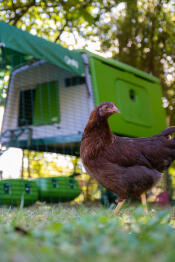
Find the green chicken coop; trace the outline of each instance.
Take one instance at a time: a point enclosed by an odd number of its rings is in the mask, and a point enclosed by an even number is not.
[[[84,50],[76,51],[71,51],[55,43],[50,42],[4,23],[0,21],[0,45],[1,49],[0,58],[1,97],[5,102],[5,107],[1,131],[0,141],[3,148],[14,147],[38,151],[61,153],[79,156],[79,149],[82,133],[91,111],[97,105],[105,101],[110,101],[116,104],[122,113],[111,117],[110,121],[111,129],[115,134],[134,137],[147,136],[152,136],[162,131],[166,126],[165,112],[162,106],[162,94],[160,81],[156,78],[135,68],[112,59],[107,59]],[[7,76],[9,76],[8,86],[7,84]]]

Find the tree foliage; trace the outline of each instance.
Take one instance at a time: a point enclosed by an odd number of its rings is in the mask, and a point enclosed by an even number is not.
[[[53,41],[58,41],[60,38],[63,32],[71,32],[80,31],[93,24],[97,20],[99,19],[99,14],[93,11],[97,8],[99,9],[102,7],[108,8],[110,1],[90,0],[85,1],[79,0],[56,0],[54,1],[50,0],[44,1],[46,0],[1,0],[0,5],[1,19],[6,22],[10,24],[18,27]]]
[[[152,74],[162,80],[164,100],[164,105],[167,109],[167,112],[170,118],[170,125],[175,124],[175,106],[174,92],[175,84],[174,80],[175,74],[175,31],[174,26],[175,18],[175,14],[173,6],[173,1],[169,0],[128,0],[119,7],[121,9],[113,8],[98,22],[97,32],[101,45],[101,50],[104,52],[111,51],[112,57]]]

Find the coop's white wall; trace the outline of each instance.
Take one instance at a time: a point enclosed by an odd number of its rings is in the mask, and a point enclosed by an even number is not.
[[[60,123],[54,125],[36,126],[31,126],[33,130],[33,138],[40,138],[53,137],[61,135],[68,135],[77,134],[80,132],[82,132],[89,117],[90,113],[94,106],[93,97],[89,97],[86,86],[85,84],[66,88],[64,82],[65,78],[73,76],[73,74],[59,68],[53,65],[43,61],[41,61],[29,66],[25,66],[20,68],[13,72],[10,83],[8,97],[3,121],[2,132],[8,129],[14,129],[18,128],[18,119],[19,103],[20,91],[35,88],[38,83],[43,83],[51,81],[58,81],[59,88],[59,92],[60,112],[61,119]],[[24,139],[25,134],[19,138]]]

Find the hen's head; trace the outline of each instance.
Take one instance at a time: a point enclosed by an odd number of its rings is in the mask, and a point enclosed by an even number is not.
[[[91,114],[90,119],[91,120],[96,118],[96,120],[99,119],[106,119],[110,116],[115,113],[120,113],[119,109],[111,102],[105,102],[99,105],[93,110]]]
[[[100,117],[108,117],[113,114],[116,113],[120,113],[120,112],[116,106],[111,102],[107,102],[100,104],[97,108],[98,112]]]

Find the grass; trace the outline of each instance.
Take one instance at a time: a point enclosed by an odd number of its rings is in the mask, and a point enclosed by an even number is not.
[[[49,205],[39,204],[29,208],[20,209],[0,208],[0,262],[34,262],[38,261],[47,262],[57,261],[64,262],[88,262],[92,261],[101,262],[110,262],[114,261],[127,262],[145,262],[150,261],[169,262],[175,262],[175,240],[174,221],[171,217],[171,210],[161,211],[151,210],[147,216],[143,216],[143,209],[140,207],[136,208],[123,208],[119,217],[113,216],[111,210],[100,207],[86,207],[82,205],[76,206],[66,204],[54,205]]]

